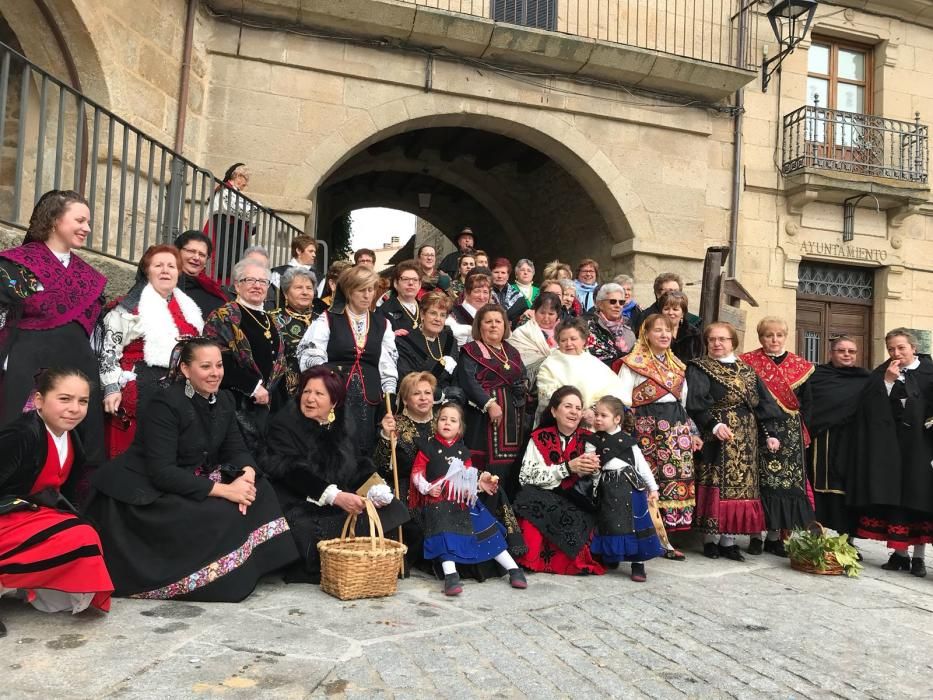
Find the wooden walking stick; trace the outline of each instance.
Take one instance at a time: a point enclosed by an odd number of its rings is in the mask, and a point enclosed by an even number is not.
[[[397,444],[397,431],[393,431],[390,437],[391,453],[391,464],[395,497],[400,500],[400,493],[398,476],[396,446]],[[393,415],[389,394],[385,395],[387,415]],[[398,542],[403,545],[403,535],[401,524],[398,529]],[[404,578],[405,572],[405,562],[403,556],[401,562],[401,568],[400,573]]]

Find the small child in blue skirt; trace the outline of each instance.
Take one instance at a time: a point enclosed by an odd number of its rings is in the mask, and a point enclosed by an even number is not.
[[[520,590],[528,587],[523,573],[507,550],[506,531],[477,498],[479,491],[493,496],[498,491],[498,479],[487,472],[480,473],[472,466],[469,450],[463,442],[464,416],[462,407],[455,403],[447,403],[439,410],[436,435],[421,445],[412,467],[409,506],[422,509],[425,530],[423,550],[425,560],[440,560],[444,576],[444,594],[453,597],[463,591],[456,563],[477,564],[493,559],[507,570],[511,586]]]
[[[594,409],[594,434],[585,437],[585,452],[597,454],[600,460],[600,470],[594,478],[597,500],[597,533],[590,544],[592,554],[601,556],[603,562],[612,567],[622,561],[631,562],[631,580],[638,582],[646,581],[645,561],[664,554],[664,549],[659,539],[649,511],[649,501],[658,502],[658,487],[648,464],[633,438],[621,429],[625,406],[620,400],[612,396],[605,396],[597,402]]]

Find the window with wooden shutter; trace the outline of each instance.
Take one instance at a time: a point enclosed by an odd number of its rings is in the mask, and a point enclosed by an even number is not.
[[[556,30],[557,12],[557,0],[492,0],[492,18],[497,21],[550,30]]]

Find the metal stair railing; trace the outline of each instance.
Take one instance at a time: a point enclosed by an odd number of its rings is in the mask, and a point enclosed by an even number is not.
[[[210,265],[215,278],[228,279],[232,265],[246,246],[261,245],[269,251],[271,265],[283,264],[290,256],[289,242],[303,231],[248,196],[227,187],[209,170],[201,167],[51,75],[5,44],[0,45],[0,220],[25,227],[34,204],[49,189],[73,189],[88,198],[92,231],[85,244],[89,250],[134,264],[151,244],[172,242],[179,233],[191,229],[203,230],[214,239],[216,250]]]

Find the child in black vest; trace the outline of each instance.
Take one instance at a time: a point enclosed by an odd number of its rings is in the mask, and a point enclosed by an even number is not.
[[[507,550],[505,529],[489,512],[477,498],[478,490],[493,496],[498,491],[498,479],[487,472],[480,473],[472,466],[469,450],[462,440],[464,427],[463,410],[459,404],[447,403],[439,410],[436,435],[421,446],[412,467],[409,506],[422,508],[425,532],[423,549],[425,560],[439,559],[445,576],[444,595],[453,596],[462,592],[462,585],[455,563],[477,564],[494,559],[507,570],[512,588],[527,588],[525,576]]]
[[[597,498],[597,533],[591,543],[591,552],[612,568],[622,561],[631,562],[631,580],[639,582],[647,581],[644,561],[664,554],[664,549],[657,535],[649,510],[649,501],[658,502],[658,487],[648,464],[633,438],[620,429],[625,407],[620,400],[612,396],[605,396],[595,404],[594,428],[596,432],[585,437],[585,452],[598,454],[600,461],[600,470],[594,479]]]

